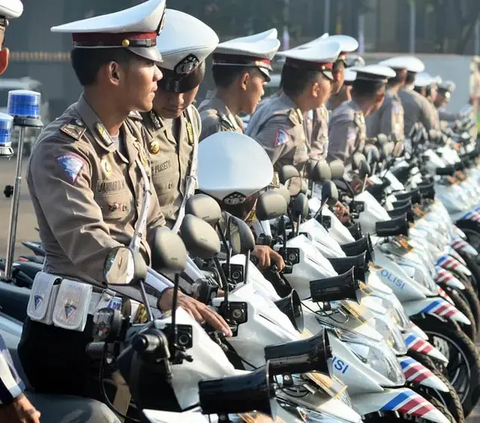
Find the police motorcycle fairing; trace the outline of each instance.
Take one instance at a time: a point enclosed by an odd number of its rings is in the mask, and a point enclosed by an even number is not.
[[[215,180],[210,186],[206,186],[202,184],[202,179],[200,175],[199,180],[199,182],[200,190],[209,194],[217,198],[219,198],[219,197],[218,193],[216,193],[214,188],[216,183],[217,185],[219,180],[221,180],[223,184],[225,182],[225,178],[215,178]],[[247,276],[247,281],[244,286],[243,286],[237,291],[234,290],[231,294],[230,297],[236,293],[241,293],[243,288],[244,291],[245,289],[245,285],[247,286],[254,283]],[[315,258],[316,253],[314,249],[310,253],[312,254],[312,258],[318,260],[325,259],[322,257]],[[314,333],[318,333],[320,327],[317,321]],[[263,292],[263,296],[264,294],[265,296],[268,291],[268,289],[264,290],[258,290],[258,292]],[[242,326],[246,323],[243,323],[239,328],[239,334],[242,329]],[[206,141],[204,141],[201,146],[206,146],[203,148],[207,148],[205,142]],[[217,153],[219,149],[217,145],[214,150],[216,151]],[[248,270],[248,274],[252,274],[252,271]],[[379,388],[381,392],[384,389],[380,387]],[[255,291],[251,289],[250,294]],[[228,192],[223,193],[227,195],[230,193]],[[230,149],[231,145],[231,144],[227,145]],[[233,182],[238,184],[238,180]],[[248,265],[243,268],[248,269]],[[266,283],[263,278],[262,283]],[[248,350],[243,353],[248,354]],[[263,310],[259,310],[259,314],[260,316],[260,312]],[[251,359],[254,359],[253,354]],[[210,178],[211,176],[213,181],[213,178],[210,174]],[[218,301],[220,300],[214,300],[215,301],[213,302]],[[399,363],[395,363],[396,366]],[[400,373],[401,375],[401,371],[399,369]],[[258,360],[258,356],[256,359]],[[244,359],[247,361],[249,360]],[[326,261],[325,264],[327,263]],[[273,335],[273,330],[272,333]]]

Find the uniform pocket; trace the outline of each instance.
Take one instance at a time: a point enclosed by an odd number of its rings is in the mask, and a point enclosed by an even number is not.
[[[133,204],[133,198],[131,193],[127,188],[125,181],[98,181],[95,193],[95,199],[102,211],[102,214],[105,221],[114,220],[120,220],[126,218],[132,210]]]

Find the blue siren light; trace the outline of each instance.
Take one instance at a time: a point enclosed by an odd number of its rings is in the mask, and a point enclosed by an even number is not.
[[[38,92],[27,90],[13,90],[8,92],[8,114],[15,117],[19,117],[35,119],[40,119],[40,114],[41,94]]]

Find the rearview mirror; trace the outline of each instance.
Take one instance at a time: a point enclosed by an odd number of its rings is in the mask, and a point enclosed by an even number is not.
[[[290,196],[296,196],[302,191],[303,187],[303,182],[301,177],[299,176],[294,176],[296,177],[292,177],[285,181],[285,187],[288,189]]]
[[[326,181],[330,180],[332,177],[332,173],[330,167],[326,162],[322,160],[323,161],[318,161],[310,173],[310,178],[312,182],[320,184],[324,183]]]
[[[327,203],[328,205],[333,206],[338,202],[338,190],[335,184],[331,181],[328,181],[322,185],[322,201],[323,203]]]
[[[109,285],[129,285],[134,284],[140,280],[145,280],[147,273],[147,266],[141,254],[132,250],[129,247],[121,246],[112,249],[107,256],[104,266],[104,281]]]
[[[298,169],[292,165],[285,165],[278,171],[278,175],[280,183],[285,184],[286,184],[286,181],[292,178],[301,176],[300,175]]]
[[[338,159],[331,161],[329,165],[331,172],[331,178],[332,180],[344,178],[343,177],[345,171],[344,162],[339,159]]]
[[[371,175],[371,168],[367,161],[365,160],[366,161],[362,161],[359,163],[359,167],[358,169],[359,175],[362,179]]]
[[[180,272],[184,270],[186,266],[186,262],[187,254],[185,246],[181,238],[169,229],[165,227],[155,228],[152,240],[152,247],[151,251],[152,257],[152,268],[157,271],[168,270],[176,272]]]
[[[185,210],[185,214],[193,215],[205,221],[213,226],[221,219],[222,213],[220,206],[213,198],[207,195],[203,194],[198,194],[189,198],[186,203]]]
[[[186,215],[182,223],[180,235],[188,251],[194,256],[204,259],[210,259],[220,252],[220,240],[214,228],[210,224],[195,216],[191,215]]]
[[[251,230],[247,224],[241,220],[231,215],[228,220],[228,226],[227,237],[232,247],[234,254],[246,254],[254,250],[255,246],[255,239],[253,234]]]
[[[284,197],[280,194],[275,191],[267,191],[259,196],[256,205],[256,216],[260,221],[273,219],[287,214],[287,204]]]
[[[297,219],[300,215],[304,218],[308,217],[309,211],[308,199],[306,195],[302,193],[295,198],[292,209],[293,215]]]
[[[282,184],[280,185],[271,191],[281,195],[284,199],[288,207],[289,204],[290,206],[291,196],[291,195],[287,187],[286,187]]]
[[[366,157],[361,153],[354,153],[352,157],[352,170],[359,170],[360,166],[362,162],[366,162]]]

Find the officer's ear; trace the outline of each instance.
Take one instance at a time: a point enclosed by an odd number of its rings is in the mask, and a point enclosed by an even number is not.
[[[241,75],[240,80],[240,84],[241,90],[245,91],[249,82],[250,78],[250,74],[249,72],[245,72]]]
[[[111,84],[118,86],[120,83],[121,76],[122,74],[122,70],[120,66],[117,62],[113,61],[112,61],[108,63],[106,71],[107,71],[107,77]]]

